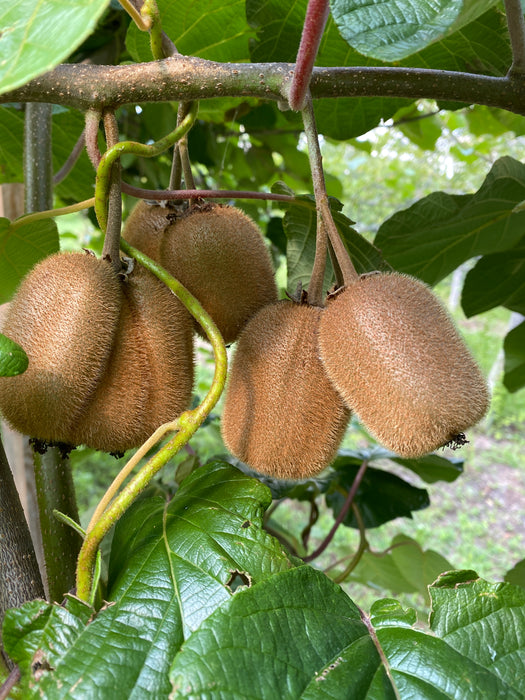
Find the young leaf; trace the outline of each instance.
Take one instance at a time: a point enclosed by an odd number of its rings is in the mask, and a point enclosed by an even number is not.
[[[0,37],[0,54],[2,58],[0,65],[0,93],[12,90],[54,67],[67,58],[92,32],[99,18],[109,3],[109,0],[76,0],[73,11],[69,5],[57,0],[49,0],[45,2],[38,0],[14,0],[4,5],[0,21],[1,30]]]
[[[525,385],[525,322],[522,323],[510,331],[505,338],[504,343],[505,358],[503,383],[509,392],[516,392]]]
[[[59,243],[57,226],[52,219],[41,220],[23,225],[13,230],[8,219],[0,218],[0,247],[4,253],[0,257],[0,304],[9,301],[22,278],[35,264],[45,257],[59,250]]]
[[[9,377],[18,375],[24,372],[27,368],[29,360],[26,354],[22,348],[14,341],[0,333],[0,377]]]
[[[420,200],[407,209],[396,213],[381,225],[374,242],[391,265],[397,270],[411,274],[432,285],[438,282],[463,262],[477,255],[497,252],[513,248],[522,238],[525,225],[525,211],[515,212],[515,207],[525,199],[525,165],[510,157],[504,157],[495,162],[479,190],[474,195],[452,195],[442,192],[436,192]]]
[[[401,0],[395,3],[386,3],[382,0],[373,0],[365,3],[361,0],[332,0],[332,11],[335,21],[348,44],[364,55],[388,62],[398,61],[423,49],[430,44],[461,28],[475,19],[495,4],[497,0],[439,0],[435,3],[424,0]]]
[[[428,587],[441,574],[454,568],[446,558],[434,550],[424,550],[417,541],[401,533],[392,538],[388,553],[379,555],[369,552],[365,552],[360,562],[350,576],[349,580],[358,582],[377,590],[386,590],[395,595],[402,593],[418,593],[428,600]]]

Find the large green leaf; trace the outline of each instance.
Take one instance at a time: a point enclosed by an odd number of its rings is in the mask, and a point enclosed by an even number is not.
[[[27,622],[27,613],[14,614],[10,620],[5,645],[12,657],[27,668],[30,662],[27,657],[38,646],[54,671],[44,664],[37,690],[25,697],[74,698],[98,697],[113,700],[147,697],[166,698],[169,692],[168,669],[186,637],[198,629],[209,615],[229,600],[237,584],[253,585],[294,566],[277,541],[261,529],[262,513],[272,500],[266,487],[227,464],[217,462],[202,467],[187,477],[171,502],[159,497],[145,498],[129,510],[118,524],[113,538],[109,572],[108,606],[104,607],[86,627],[60,619],[56,625],[68,627],[69,645],[57,653],[51,646],[55,637],[52,624],[45,627],[44,634]],[[25,673],[23,688],[28,688],[32,678]]]
[[[249,58],[248,43],[253,32],[247,24],[243,0],[207,0],[205,7],[200,2],[188,2],[184,0],[157,0],[163,29],[176,45],[180,53],[223,62],[236,62],[245,61]],[[136,61],[148,61],[152,60],[148,34],[138,30],[135,24],[131,23],[127,34],[126,47]]]
[[[24,116],[22,111],[17,109],[0,106],[0,183],[19,182],[23,182],[23,136]]]
[[[349,680],[353,697],[365,698],[370,683],[377,671],[379,658],[357,608],[345,594],[322,573],[308,567],[300,567],[278,575],[263,583],[237,593],[226,606],[216,611],[186,642],[181,652],[176,658],[170,673],[174,698],[220,698],[235,700],[250,698],[271,698],[287,700],[321,697],[315,689],[329,672],[343,665],[339,674],[340,688],[336,697],[347,697]]]
[[[452,195],[442,192],[436,192],[417,202],[407,209],[398,212],[381,225],[374,242],[391,265],[397,270],[411,274],[431,284],[438,282],[463,262],[476,255],[496,252],[513,248],[522,237],[525,224],[525,211],[515,211],[515,206],[525,200],[525,165],[509,157],[503,157],[495,163],[478,191],[471,195]]]
[[[522,323],[510,331],[505,338],[504,343],[505,358],[503,383],[509,392],[515,392],[525,386],[525,322]]]
[[[476,577],[473,581],[468,575],[463,578],[456,571],[439,578],[431,588],[432,610],[430,621],[432,630],[451,647],[461,654],[479,665],[507,684],[523,697],[525,693],[525,638],[523,632],[525,628],[525,589],[508,583],[489,583]]]
[[[461,28],[474,20],[495,4],[498,0],[438,0],[434,3],[427,0],[400,0],[394,3],[386,3],[382,0],[332,0],[331,5],[332,13],[342,35],[348,44],[364,55],[388,62],[398,61],[423,49],[430,44]]]
[[[483,256],[467,274],[462,291],[461,303],[466,316],[470,317],[501,305],[520,313],[525,314],[525,247],[521,246],[499,253]]]
[[[8,219],[0,218],[0,303],[4,303],[10,299],[21,280],[34,265],[45,257],[59,250],[58,230],[55,223],[51,218],[26,224],[13,230]]]
[[[403,593],[418,593],[428,599],[428,586],[436,580],[439,575],[446,571],[450,571],[453,567],[442,555],[432,550],[426,550],[415,540],[401,533],[392,538],[388,553],[375,554],[370,552],[364,553],[358,565],[352,573],[349,579],[363,584],[379,591],[386,590],[395,595]]]
[[[12,90],[54,67],[67,58],[91,33],[95,27],[98,19],[109,4],[109,0],[76,0],[72,2],[63,2],[63,0],[13,0],[3,3],[0,12],[0,54],[2,58],[0,65],[0,93]]]

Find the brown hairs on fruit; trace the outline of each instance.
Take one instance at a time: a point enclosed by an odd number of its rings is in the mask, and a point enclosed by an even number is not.
[[[168,227],[162,240],[160,254],[160,263],[196,297],[215,322],[221,333],[226,344],[234,342],[250,317],[263,306],[277,301],[278,295],[270,256],[260,231],[256,225],[242,210],[230,206],[206,205],[201,208],[195,207]]]
[[[440,302],[427,286],[415,278],[397,273],[365,275],[328,301],[319,326],[319,343],[321,358],[328,375],[348,406],[355,411],[364,425],[384,446],[405,457],[418,457],[456,440],[457,436],[480,420],[488,409],[489,398],[486,382],[450,317]]]
[[[169,215],[173,210],[164,206],[146,203],[144,200],[139,200],[130,213],[125,222],[122,233],[123,238],[131,245],[150,257],[157,262],[160,262],[160,245],[166,229],[170,222]]]
[[[281,478],[304,479],[316,474],[330,464],[342,439],[350,415],[343,402],[328,380],[318,356],[316,330],[322,312],[320,308],[283,300],[261,309],[247,324],[240,336],[229,376],[222,419],[222,437],[231,453],[256,471]]]
[[[72,430],[82,414],[88,399],[95,390],[105,370],[117,331],[122,297],[121,285],[110,264],[86,253],[59,253],[43,260],[25,277],[11,303],[2,332],[22,346],[29,358],[29,365],[24,374],[9,378],[0,378],[0,410],[8,422],[17,430],[25,434],[52,442],[71,442]]]
[[[187,311],[163,284],[138,265],[124,282],[106,262],[85,254],[59,254],[45,260],[28,275],[12,303],[5,332],[22,345],[29,357],[29,368],[19,377],[0,380],[0,410],[17,430],[49,442],[63,442],[74,445],[81,444],[111,452],[121,452],[141,444],[160,424],[176,418],[190,404],[193,378],[192,321]]]

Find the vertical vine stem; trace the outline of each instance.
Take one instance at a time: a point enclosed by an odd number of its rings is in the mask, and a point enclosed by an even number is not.
[[[505,0],[505,7],[508,30],[512,49],[513,61],[510,69],[507,75],[520,74],[525,73],[525,22],[521,0]]]
[[[108,260],[117,273],[121,270],[120,254],[120,238],[122,223],[121,175],[120,158],[112,164],[108,181],[109,192],[108,197],[107,227],[105,233],[102,257]],[[112,149],[119,141],[119,134],[117,121],[113,110],[105,110],[102,116],[104,125],[107,146]]]
[[[317,129],[311,96],[308,95],[305,106],[302,111],[302,117],[307,141],[309,158],[317,212],[317,228],[316,255],[308,294],[310,303],[322,304],[322,284],[326,259],[326,241],[328,237],[341,271],[345,286],[357,279],[358,275],[352,263],[340,236],[333,219],[327,194]],[[321,256],[323,246],[325,251],[322,262],[318,260]]]
[[[126,241],[122,240],[121,247],[124,252],[132,257],[154,274],[169,287],[203,328],[212,346],[215,360],[215,371],[213,381],[207,394],[199,406],[182,414],[173,424],[167,424],[171,428],[177,428],[178,432],[148,461],[126,485],[102,513],[96,522],[91,523],[79,555],[77,566],[77,596],[86,602],[91,598],[93,583],[93,574],[98,547],[103,538],[125,511],[150,482],[154,476],[189,440],[209,414],[217,402],[224,388],[227,370],[227,357],[223,339],[212,319],[193,296],[163,268],[145,255],[129,245]]]
[[[75,519],[79,519],[70,464],[68,457],[63,456],[57,448],[49,448],[43,456],[34,451],[35,469],[35,478],[41,533],[46,570],[47,592],[51,600],[61,601],[64,594],[74,585],[76,557],[80,547],[80,538],[65,525],[55,520],[53,510],[58,509]],[[26,188],[26,211],[35,212],[51,209],[53,191],[51,145],[51,105],[41,104],[26,105],[24,143],[24,176]]]

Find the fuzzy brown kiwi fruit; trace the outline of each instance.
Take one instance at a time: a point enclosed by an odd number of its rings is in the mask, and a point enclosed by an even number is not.
[[[248,323],[240,335],[229,376],[222,419],[222,437],[231,453],[257,471],[280,478],[304,479],[314,475],[329,465],[337,450],[348,422],[350,413],[328,379],[318,356],[316,331],[322,312],[320,308],[283,300],[261,309]]]
[[[86,445],[111,452],[120,452],[143,443],[161,423],[172,420],[190,404],[193,373],[192,341],[193,325],[189,314],[169,290],[150,273],[138,266],[124,281],[106,261],[83,254],[58,254],[43,261],[26,277],[11,304],[4,331],[25,349],[29,358],[29,368],[19,377],[0,379],[0,411],[17,430],[46,441]]]
[[[134,270],[122,284],[123,300],[119,321],[119,327],[106,370],[89,405],[78,424],[74,436],[74,444],[82,443],[108,452],[121,452],[141,444],[163,423],[172,420],[190,406],[193,380],[193,323],[190,315],[168,288],[143,267],[135,265]]]
[[[386,447],[405,457],[419,457],[457,439],[463,432],[481,419],[488,408],[489,396],[485,380],[450,317],[438,299],[425,284],[412,277],[396,273],[382,273],[363,276],[327,302],[319,327],[320,355],[328,375],[348,406],[355,411],[364,425]]]
[[[166,209],[159,213],[160,207],[150,207],[139,202],[126,223],[123,235],[126,240],[159,262],[196,297],[215,322],[221,333],[226,344],[234,342],[247,321],[258,309],[277,300],[278,296],[271,260],[259,228],[242,210],[229,206],[209,204],[195,206],[167,226],[161,235],[159,231]],[[197,325],[196,330],[205,337],[201,328]]]
[[[105,370],[118,327],[122,295],[120,283],[110,264],[86,253],[59,253],[42,260],[23,280],[10,305],[2,332],[22,346],[29,358],[29,364],[25,373],[11,378],[0,378],[0,410],[8,422],[17,430],[25,434],[52,442],[59,441],[71,443],[72,430]]]

